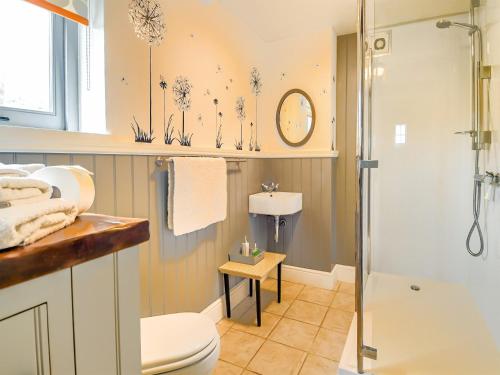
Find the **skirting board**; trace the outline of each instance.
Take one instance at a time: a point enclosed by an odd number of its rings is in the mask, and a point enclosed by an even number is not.
[[[355,271],[354,267],[341,265],[336,264],[331,272],[327,272],[308,269],[286,265],[282,266],[282,280],[304,284],[310,286],[326,289],[334,289],[337,282],[345,282],[354,283],[355,279]],[[220,321],[225,315],[225,295],[223,295],[202,311],[202,314],[206,315],[216,322]],[[233,308],[242,302],[248,296],[249,284],[246,278],[231,289],[231,304]],[[276,278],[276,272],[272,272],[269,277]]]
[[[203,310],[201,313],[211,318],[214,322],[218,322],[225,317],[225,294],[224,294]],[[248,278],[240,282],[231,289],[230,294],[231,306],[233,309],[239,304],[246,298],[248,297],[249,287]]]
[[[355,279],[355,267],[347,266],[336,264],[331,272],[321,271],[285,265],[283,266],[282,273],[282,279],[286,281],[294,282],[325,289],[335,289],[336,282],[343,282],[354,283]],[[270,276],[276,279],[276,272],[272,272]]]

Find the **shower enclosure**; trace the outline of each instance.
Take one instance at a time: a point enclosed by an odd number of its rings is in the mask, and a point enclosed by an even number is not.
[[[495,374],[499,367],[500,329],[500,203],[494,199],[499,186],[500,154],[496,131],[500,129],[500,15],[500,0],[358,0],[358,99],[357,190],[356,319],[350,332],[340,369],[345,363],[359,373],[388,374]],[[353,346],[353,356],[348,356],[349,345]]]

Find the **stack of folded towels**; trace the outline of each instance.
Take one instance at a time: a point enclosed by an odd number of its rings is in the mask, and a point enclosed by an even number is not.
[[[21,165],[6,165],[0,163],[0,249],[21,245],[27,245],[74,222],[78,213],[77,202],[70,201],[59,197],[59,191],[48,183],[40,179],[30,177],[32,173],[45,167],[41,164]]]

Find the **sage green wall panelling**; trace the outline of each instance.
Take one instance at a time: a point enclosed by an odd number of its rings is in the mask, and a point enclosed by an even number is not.
[[[285,263],[294,266],[326,271],[331,271],[334,261],[333,226],[333,219],[334,209],[332,201],[333,165],[331,158],[310,158],[306,159],[274,159],[268,162],[268,168],[265,174],[268,179],[280,184],[279,191],[303,192],[303,209],[300,213],[285,217],[287,222],[284,227],[280,227],[279,240],[278,245],[274,241],[274,221],[271,217],[266,220],[268,227],[268,238],[267,249],[276,251],[284,252],[288,255]]]
[[[340,155],[335,162],[336,166],[335,189],[336,194],[335,205],[336,209],[335,226],[335,234],[336,250],[335,259],[336,263],[347,265],[354,265],[355,243],[355,192],[356,180],[355,173],[356,163],[355,159],[356,149],[356,103],[357,57],[356,34],[351,34],[338,37],[337,42],[337,146]]]
[[[96,189],[96,200],[90,212],[150,218],[151,241],[140,245],[140,256],[139,260],[142,316],[146,316],[183,311],[201,311],[223,294],[222,280],[217,270],[218,266],[226,261],[229,249],[236,250],[246,234],[250,242],[272,250],[285,248],[288,255],[287,264],[324,270],[331,270],[333,246],[332,238],[333,212],[331,188],[335,172],[332,167],[332,159],[249,159],[243,164],[228,163],[228,216],[226,220],[194,233],[176,237],[167,228],[167,208],[166,204],[167,184],[166,172],[156,169],[154,156],[58,154],[0,154],[0,162],[10,163],[15,162],[23,163],[40,162],[51,165],[72,164],[80,165],[93,172]],[[280,242],[276,248],[273,241],[272,222],[261,216],[254,217],[248,214],[248,195],[261,191],[260,184],[267,179],[279,182],[281,191],[295,191],[304,193],[304,209],[302,213],[287,218],[288,224],[280,233]],[[231,286],[240,281],[231,277]]]

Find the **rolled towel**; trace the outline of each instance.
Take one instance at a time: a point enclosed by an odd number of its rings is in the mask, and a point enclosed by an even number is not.
[[[36,171],[45,167],[45,164],[6,164],[0,163],[0,177],[24,177]]]
[[[35,178],[46,182],[54,187],[54,195],[60,194],[54,197],[66,199],[73,202],[78,206],[79,214],[86,211],[92,206],[95,196],[95,188],[91,172],[79,166],[50,166],[37,171],[30,175],[30,178]]]
[[[24,177],[0,177],[0,208],[15,206],[21,204],[27,204],[49,200],[51,197],[53,190],[52,186],[46,182],[36,179]]]
[[[36,241],[44,237],[73,223],[77,215],[77,209],[74,203],[61,199],[52,199],[41,202],[2,209],[0,211],[0,249],[21,245],[27,245]]]

